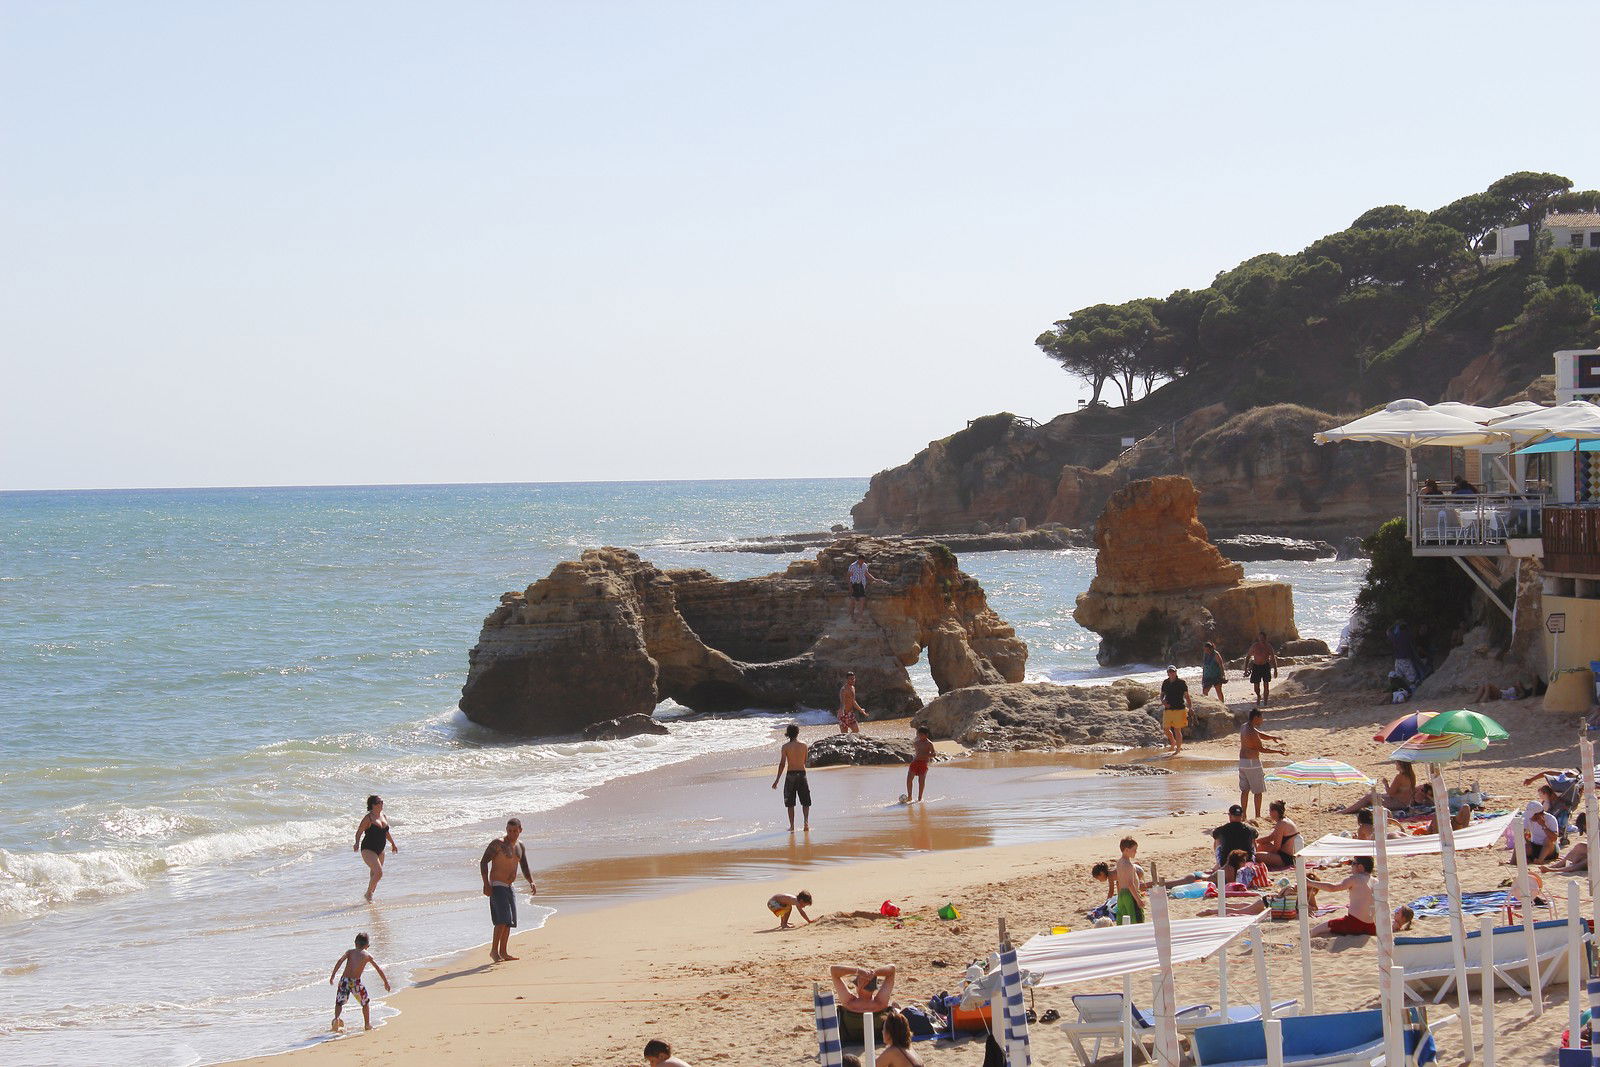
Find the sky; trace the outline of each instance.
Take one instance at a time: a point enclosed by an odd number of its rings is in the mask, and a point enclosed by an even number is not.
[[[1585,188],[1600,185],[1582,47],[1565,59],[1531,29],[1589,25],[1586,5],[1438,3],[621,3],[2,2],[0,37],[0,489],[861,476],[895,465],[977,415],[1006,410],[1044,420],[1075,407],[1085,390],[1033,346],[1034,337],[1076,308],[1206,285],[1218,272],[1262,251],[1294,252],[1380,203],[1433,209],[1515,170],[1555,170]]]

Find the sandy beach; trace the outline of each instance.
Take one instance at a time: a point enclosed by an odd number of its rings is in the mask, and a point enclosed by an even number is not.
[[[724,879],[700,889],[663,890],[605,907],[562,907],[545,928],[514,939],[515,962],[491,966],[479,948],[420,974],[417,985],[387,998],[402,1013],[378,1029],[294,1051],[290,1057],[331,1064],[466,1062],[551,1065],[638,1064],[645,1040],[662,1036],[689,1064],[804,1064],[814,1060],[809,990],[833,962],[893,963],[901,970],[896,999],[913,1004],[959,985],[961,968],[994,947],[997,919],[1005,918],[1018,941],[1059,923],[1079,927],[1101,895],[1087,872],[1092,861],[1114,857],[1116,839],[1130,831],[1141,840],[1140,860],[1168,876],[1208,866],[1209,836],[1236,790],[1234,740],[1220,739],[1184,749],[1218,769],[1204,778],[1214,805],[1205,812],[1157,813],[1138,825],[1109,824],[1093,836],[927,851],[845,862],[797,859],[790,875]],[[1379,705],[1376,695],[1310,694],[1286,678],[1268,709],[1267,730],[1284,736],[1292,758],[1335,755],[1381,777],[1390,746],[1371,740],[1375,725],[1413,707]],[[1534,794],[1520,781],[1535,770],[1576,765],[1578,718],[1544,713],[1530,702],[1485,706],[1514,736],[1468,759],[1466,776],[1492,795],[1491,808],[1514,808]],[[1375,1006],[1376,945],[1372,938],[1315,939],[1316,1008],[1320,1011]],[[1503,989],[1496,1004],[1499,1059],[1507,1063],[1549,1062],[1567,1018],[1564,983],[1547,993],[1543,1017]],[[1331,811],[1359,791],[1269,786],[1268,799],[1284,798],[1308,839],[1354,828],[1354,818]],[[1299,994],[1298,926],[1268,922],[1264,938],[1275,997]],[[1394,860],[1390,896],[1395,904],[1443,890],[1438,857]],[[1504,888],[1514,873],[1500,848],[1461,853],[1462,886],[1467,891]],[[803,887],[816,896],[815,923],[780,933],[762,904],[769,894]],[[1176,981],[1180,1001],[1217,1001],[1214,963],[1180,967]],[[917,1052],[929,1065],[977,1063],[982,1044],[919,1042]],[[1033,1027],[1037,1063],[1073,1064],[1075,1056],[1056,1026]],[[1073,1017],[1070,995],[1098,988],[1069,986],[1037,990],[1034,1005]],[[1461,1063],[1460,1030],[1442,1032],[1441,1063]],[[551,904],[560,890],[535,857],[535,875],[547,888],[539,901]],[[961,766],[955,761],[934,766],[930,795]],[[1418,933],[1448,933],[1446,918],[1424,918]],[[887,898],[904,910],[901,920],[884,919],[876,909]],[[1200,913],[1199,901],[1173,901],[1175,918]],[[940,921],[934,913],[948,901],[962,911],[956,922]],[[1231,708],[1248,709],[1244,685],[1233,681]],[[1545,893],[1565,901],[1565,880],[1551,875]],[[1240,975],[1248,975],[1249,951],[1237,948]],[[1148,1002],[1148,979],[1135,984],[1138,1003]],[[677,886],[696,883],[687,860]],[[898,780],[901,770],[885,767],[872,772]],[[903,720],[873,727],[903,732]],[[937,825],[940,807],[931,804],[926,818]],[[610,877],[626,880],[625,865]]]

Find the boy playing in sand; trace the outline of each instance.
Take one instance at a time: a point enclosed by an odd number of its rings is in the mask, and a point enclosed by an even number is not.
[[[652,1039],[646,1043],[643,1052],[643,1058],[650,1067],[691,1067],[688,1063],[674,1056],[670,1044],[660,1039]]]
[[[1349,891],[1350,897],[1347,914],[1336,919],[1320,923],[1309,931],[1312,937],[1335,935],[1351,936],[1360,935],[1376,935],[1374,900],[1371,875],[1374,869],[1374,859],[1365,855],[1351,858],[1351,874],[1337,883],[1330,883],[1308,878],[1308,887],[1329,891]]]
[[[341,1013],[347,999],[354,993],[360,1005],[366,1030],[371,1030],[369,996],[360,978],[365,967],[370,963],[383,982],[386,991],[391,991],[390,983],[380,965],[366,950],[369,944],[368,936],[365,932],[356,934],[354,941],[355,947],[341,955],[336,961],[330,973],[330,984],[334,983],[336,974],[342,964],[344,968],[343,976],[338,979],[333,1018],[329,1029],[338,1033],[343,1027]]]
[[[813,899],[808,891],[802,890],[795,895],[775,894],[767,901],[767,907],[780,921],[780,929],[790,929],[789,919],[792,911],[797,910],[809,925],[812,921],[805,911],[806,906],[812,905]]]
[[[935,752],[928,726],[917,726],[914,744],[913,758],[908,768],[905,788],[906,802],[910,803],[913,778],[917,779],[918,787],[915,800],[921,801],[923,797],[928,769]]]
[[[1138,846],[1137,841],[1130,837],[1124,837],[1119,844],[1120,857],[1116,866],[1115,877],[1117,889],[1117,905],[1116,914],[1119,921],[1125,917],[1132,923],[1143,923],[1145,919],[1145,899],[1143,894],[1144,872],[1135,862]]]

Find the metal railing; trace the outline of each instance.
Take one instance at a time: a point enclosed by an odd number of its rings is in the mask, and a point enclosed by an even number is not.
[[[1499,545],[1512,538],[1539,537],[1544,528],[1545,503],[1542,494],[1527,493],[1419,494],[1415,496],[1411,527],[1413,547],[1445,550],[1453,546],[1468,549]]]

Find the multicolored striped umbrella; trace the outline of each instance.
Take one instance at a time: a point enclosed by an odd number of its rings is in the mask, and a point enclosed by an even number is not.
[[[1347,763],[1329,758],[1321,757],[1296,762],[1275,770],[1266,776],[1271,781],[1310,786],[1359,784],[1364,785],[1374,785],[1373,779]]]
[[[1482,713],[1466,709],[1458,709],[1437,714],[1419,727],[1419,732],[1432,735],[1458,734],[1486,741],[1509,739],[1509,733],[1494,719]]]
[[[1428,711],[1417,711],[1403,716],[1394,720],[1380,730],[1373,738],[1376,742],[1395,743],[1403,742],[1418,733],[1422,725],[1439,713]]]
[[[1453,733],[1437,735],[1424,732],[1415,735],[1391,753],[1390,759],[1409,762],[1434,763],[1446,763],[1470,753],[1482,751],[1489,745],[1487,741],[1476,737]]]

